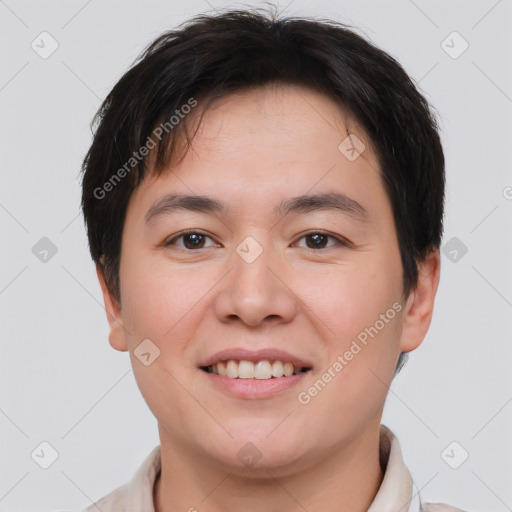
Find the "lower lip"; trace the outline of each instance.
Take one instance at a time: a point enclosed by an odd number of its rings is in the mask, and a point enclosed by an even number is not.
[[[217,387],[226,392],[237,397],[247,399],[259,399],[271,397],[298,384],[311,370],[286,377],[282,377],[267,379],[243,379],[237,378],[235,379],[210,373],[200,370],[205,376],[209,378],[210,382]]]

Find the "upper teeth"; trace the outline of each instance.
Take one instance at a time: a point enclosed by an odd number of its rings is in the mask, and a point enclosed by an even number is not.
[[[231,378],[252,379],[269,379],[273,377],[291,376],[295,373],[299,373],[302,369],[301,367],[294,368],[293,364],[288,362],[283,363],[277,360],[271,363],[269,360],[263,360],[256,363],[244,360],[229,360],[227,361],[220,361],[207,369],[213,373]]]

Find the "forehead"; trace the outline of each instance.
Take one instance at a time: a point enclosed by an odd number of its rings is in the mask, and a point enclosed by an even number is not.
[[[253,147],[255,151],[260,151],[259,157],[263,158],[262,149],[272,148],[277,151],[279,145],[283,150],[290,147],[298,154],[305,155],[313,148],[339,151],[338,144],[349,135],[352,142],[354,137],[364,140],[365,149],[362,155],[374,169],[378,170],[378,163],[374,154],[373,143],[353,114],[336,100],[309,86],[276,82],[272,82],[262,86],[246,88],[226,94],[207,105],[208,96],[204,94],[194,99],[198,105],[182,117],[175,127],[173,137],[175,144],[171,161],[165,164],[163,169],[156,169],[156,150],[150,151],[147,177],[157,176],[171,170],[180,157],[187,156],[185,130],[191,139],[192,150],[197,153],[221,153],[225,156],[238,152],[243,156],[248,151],[241,151],[250,139],[257,136],[258,142],[266,144],[265,148]],[[304,140],[308,144],[298,146]]]
[[[194,134],[192,144],[180,164],[167,166],[162,174],[151,173],[134,194],[130,202],[140,204],[140,199],[149,208],[146,198],[150,196],[153,200],[172,189],[191,195],[216,195],[228,202],[230,197],[246,198],[245,206],[254,208],[279,195],[302,196],[308,192],[317,193],[332,191],[332,187],[363,197],[373,188],[381,186],[378,163],[366,135],[350,115],[342,110],[330,97],[306,87],[293,85],[273,84],[266,86],[237,92],[216,100],[201,116],[200,106],[187,118],[188,132]],[[347,137],[354,147],[353,137],[366,147],[356,159],[347,151]]]
[[[199,141],[195,144],[201,144],[203,149],[209,147],[206,140],[214,138],[217,147],[224,142],[221,137],[232,137],[228,144],[233,145],[237,140],[243,145],[249,138],[257,134],[258,140],[266,142],[273,150],[287,141],[291,144],[306,140],[310,142],[303,150],[323,142],[327,143],[338,142],[340,136],[346,137],[349,133],[356,134],[370,146],[371,142],[353,115],[328,96],[310,87],[280,83],[271,83],[264,86],[241,90],[218,99],[208,108],[199,126],[200,107],[187,119],[198,129]],[[297,150],[296,144],[292,149]]]

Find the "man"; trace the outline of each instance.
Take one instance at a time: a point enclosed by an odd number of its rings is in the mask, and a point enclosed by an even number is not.
[[[375,512],[458,511],[447,505],[422,503],[392,432],[380,422],[388,388],[406,354],[419,346],[429,328],[439,279],[445,178],[442,146],[429,105],[394,59],[341,24],[300,19],[281,19],[253,10],[200,16],[158,38],[115,86],[98,112],[98,127],[83,166],[83,208],[91,250],[105,302],[112,348],[129,353],[140,392],[158,421],[160,442],[130,481],[86,509],[108,511],[332,511]]]

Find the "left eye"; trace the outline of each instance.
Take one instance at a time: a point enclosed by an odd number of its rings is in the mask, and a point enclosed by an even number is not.
[[[167,246],[176,245],[183,249],[191,249],[191,250],[204,248],[204,243],[205,239],[213,240],[209,236],[197,231],[187,231],[189,232],[184,232],[170,240],[163,245]],[[312,249],[326,249],[326,241],[330,239],[335,241],[334,245],[348,246],[348,243],[339,238],[329,234],[321,232],[311,232],[302,236],[299,240],[305,239],[311,241],[311,244],[307,243],[307,248]],[[175,242],[180,239],[184,239],[184,246],[180,246]]]
[[[348,244],[341,239],[332,235],[326,233],[320,232],[311,232],[301,236],[300,240],[304,239],[311,240],[311,245],[307,243],[307,248],[314,249],[325,249],[325,243],[327,239],[331,239],[335,241],[335,244],[347,246]]]

